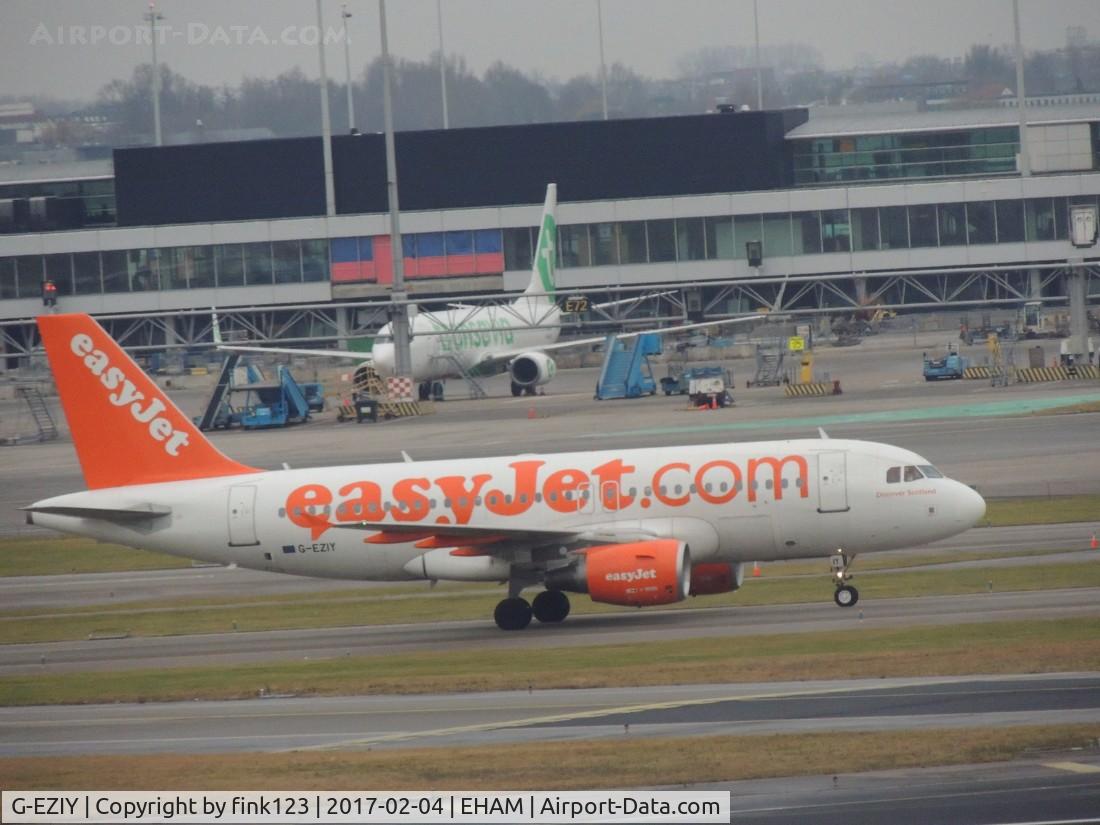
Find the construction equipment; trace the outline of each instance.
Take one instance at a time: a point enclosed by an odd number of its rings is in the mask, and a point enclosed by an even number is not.
[[[1016,330],[1013,324],[1007,321],[1000,324],[993,324],[990,313],[983,313],[980,326],[970,326],[969,316],[964,316],[960,326],[959,339],[969,345],[986,342],[990,335],[996,335],[1001,341],[1016,340]]]
[[[944,355],[939,358],[930,358],[927,352],[923,353],[923,374],[926,381],[961,379],[970,361],[960,354],[953,344],[949,344]]]
[[[749,386],[779,386],[783,380],[783,363],[786,352],[786,347],[776,343],[771,345],[758,344],[756,348],[756,369],[753,379],[749,382]]]
[[[656,333],[645,333],[625,341],[613,335],[607,337],[605,356],[595,394],[597,400],[620,398],[632,398],[656,394],[656,385],[649,360],[649,355],[659,355],[662,350],[661,334]]]
[[[1030,339],[1067,337],[1070,333],[1068,316],[1064,313],[1056,314],[1047,314],[1041,301],[1030,301],[1025,304],[1018,318],[1017,324],[1020,336]]]

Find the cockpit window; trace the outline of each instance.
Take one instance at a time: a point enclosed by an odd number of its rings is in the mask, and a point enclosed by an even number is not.
[[[919,465],[919,468],[926,478],[944,478],[944,475],[933,466],[929,465]]]
[[[892,467],[887,470],[886,479],[887,483],[899,483],[901,479],[901,467]]]
[[[920,470],[916,466],[908,465],[904,469],[904,481],[908,482],[920,480],[923,476]]]

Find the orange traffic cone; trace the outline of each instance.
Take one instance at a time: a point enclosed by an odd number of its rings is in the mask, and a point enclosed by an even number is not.
[[[532,406],[528,408],[527,419],[537,419],[537,413],[536,408]]]
[[[753,570],[752,573],[753,577],[761,577],[761,570],[758,562],[754,562]]]
[[[1100,548],[1100,544],[1095,533],[1091,535],[1090,545],[1090,549],[1096,549]]]

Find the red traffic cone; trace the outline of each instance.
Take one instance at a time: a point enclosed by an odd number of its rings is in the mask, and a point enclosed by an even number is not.
[[[532,406],[528,408],[527,417],[529,419],[537,419],[537,413],[536,408]]]
[[[761,577],[761,570],[758,562],[754,562],[753,570],[752,573],[753,577]]]
[[[1091,535],[1090,544],[1090,549],[1096,549],[1100,548],[1100,544],[1095,533]]]

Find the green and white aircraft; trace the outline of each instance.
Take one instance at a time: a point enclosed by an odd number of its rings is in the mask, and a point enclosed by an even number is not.
[[[549,352],[604,342],[605,336],[560,341],[562,312],[555,299],[557,184],[548,184],[529,284],[521,295],[509,304],[486,306],[452,304],[444,311],[423,311],[414,305],[409,307],[412,336],[410,345],[412,378],[420,387],[420,398],[428,398],[435,384],[449,378],[510,372],[512,395],[535,394],[539,387],[552,381],[557,367]],[[371,365],[383,377],[395,376],[395,357],[392,325],[388,323],[379,329],[369,353],[329,349],[310,349],[223,345],[219,349],[246,352],[282,353],[352,359]],[[744,318],[699,323],[619,334],[619,338],[633,337],[648,332],[670,332],[735,322]],[[635,301],[631,299],[600,304],[596,308]],[[433,395],[441,398],[440,386]]]

